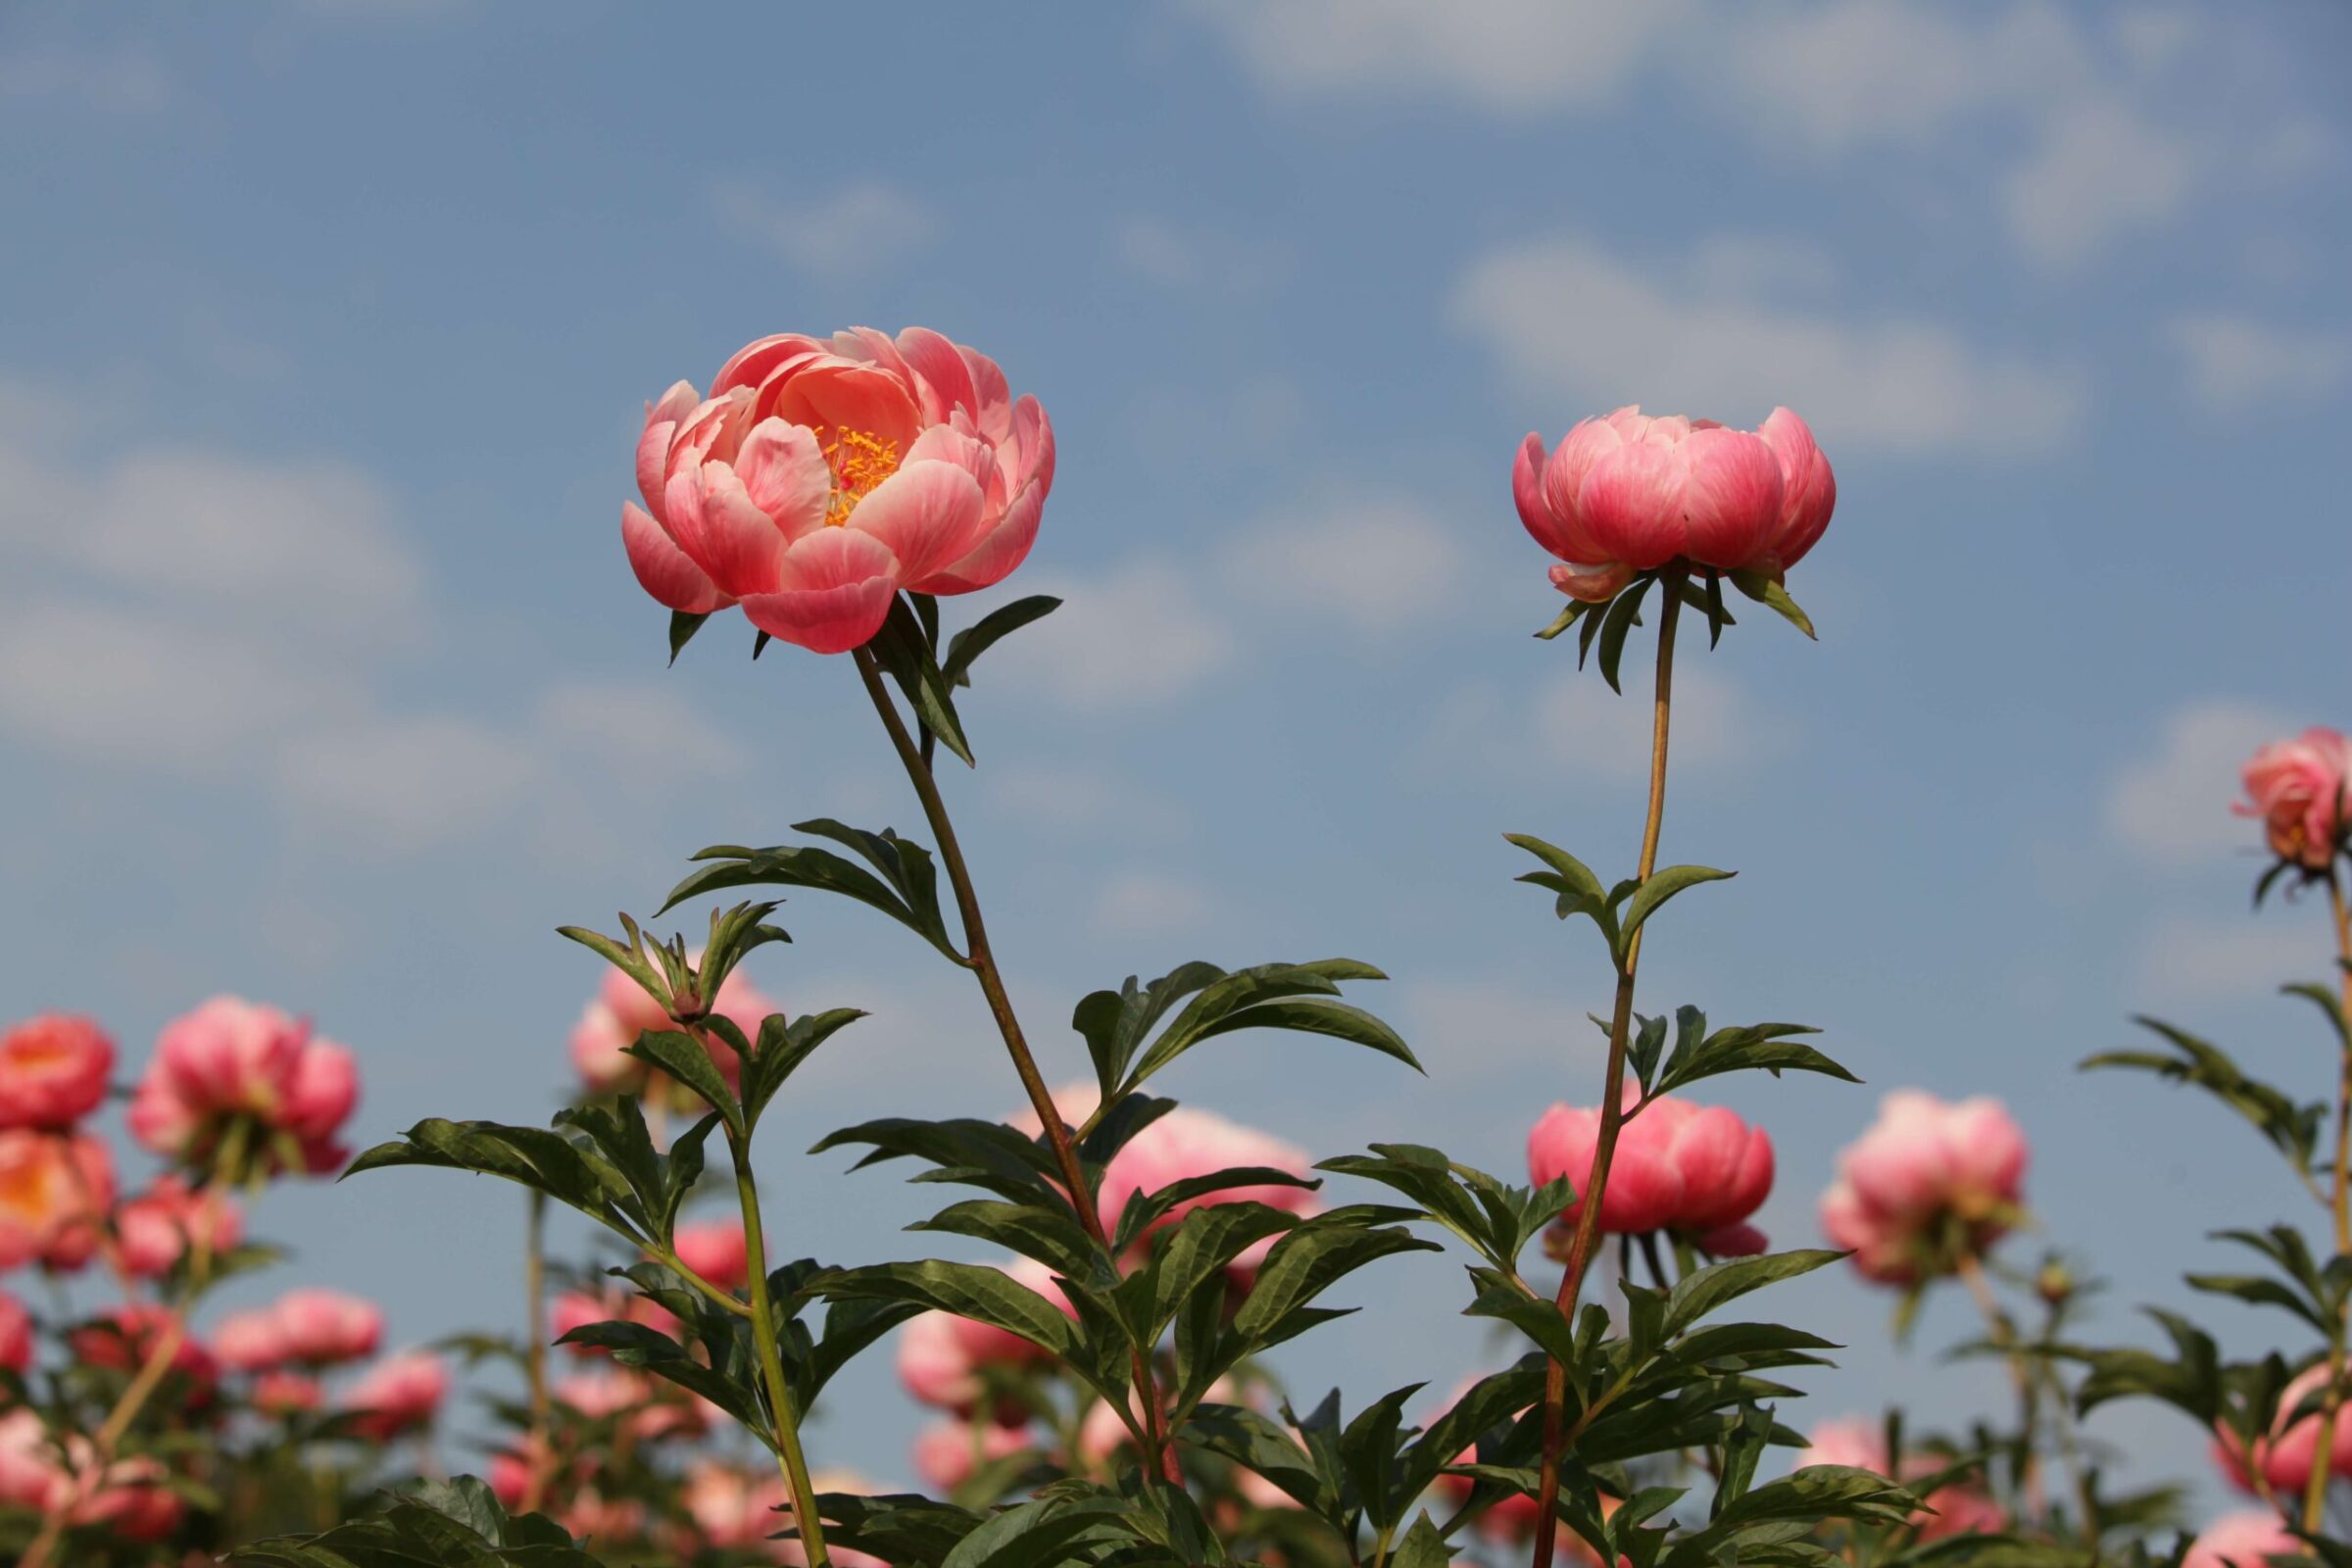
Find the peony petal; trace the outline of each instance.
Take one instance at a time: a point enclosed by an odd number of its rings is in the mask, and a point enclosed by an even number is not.
[[[1011,401],[1007,380],[996,362],[972,349],[959,347],[958,352],[965,362],[977,400],[972,412],[982,435],[993,442],[1003,442],[1011,427]]]
[[[775,388],[770,412],[792,422],[815,428],[821,444],[830,445],[841,431],[858,432],[895,445],[902,456],[909,449],[922,426],[919,412],[907,385],[884,369],[844,360],[830,359],[810,364]]]
[[[622,537],[633,571],[648,594],[669,609],[690,613],[708,613],[731,603],[645,511],[632,503],[623,503]]]
[[[1683,553],[1682,493],[1686,472],[1674,447],[1636,441],[1599,456],[1588,470],[1577,498],[1578,513],[1600,560],[1629,563],[1636,570],[1648,570],[1665,564]]]
[[[754,625],[780,639],[824,655],[861,647],[880,630],[901,581],[896,558],[877,538],[851,527],[827,528],[803,538],[786,551],[781,564],[779,592],[745,597],[742,608]]]
[[[1587,419],[1573,427],[1542,470],[1543,495],[1555,520],[1562,559],[1581,564],[1604,562],[1610,559],[1585,522],[1580,510],[1580,496],[1585,477],[1595,462],[1626,444],[1615,426],[1604,420]]]
[[[661,515],[667,472],[667,456],[679,421],[688,416],[701,401],[691,383],[681,380],[673,384],[657,403],[650,405],[636,455],[637,481],[642,499],[657,518]]]
[[[833,475],[822,455],[813,431],[771,417],[755,426],[743,442],[732,466],[753,505],[767,515],[786,540],[795,540],[824,524],[832,493]]]
[[[1785,407],[1776,408],[1757,432],[1779,459],[1784,479],[1782,516],[1772,540],[1772,552],[1782,569],[1794,564],[1817,543],[1829,524],[1836,503],[1836,480],[1830,465],[1803,419]]]
[[[804,334],[777,334],[758,339],[739,350],[723,364],[711,384],[711,396],[715,398],[732,389],[757,387],[770,376],[779,366],[790,360],[826,352],[826,344]]]
[[[847,529],[878,539],[899,563],[900,581],[919,581],[970,552],[980,541],[985,525],[982,491],[970,472],[954,463],[930,460],[906,464],[858,502],[849,518]]]
[[[1015,482],[1034,479],[1041,495],[1051,488],[1054,473],[1056,450],[1052,425],[1042,406],[1035,397],[1025,395],[1012,407],[1009,435],[1000,445],[1000,462],[1004,461],[1003,447],[1008,443],[1017,449],[1018,455],[1012,466]]]
[[[1690,430],[1677,450],[1686,471],[1682,500],[1685,524],[1683,554],[1703,564],[1729,569],[1744,567],[1769,547],[1781,517],[1782,482],[1779,461],[1770,446],[1753,434],[1720,427]]]
[[[672,477],[666,495],[669,528],[679,547],[722,592],[735,597],[776,589],[781,558],[788,542],[772,519],[753,502],[730,465],[713,462]]]
[[[971,551],[920,581],[909,585],[916,591],[936,595],[959,594],[991,586],[1019,566],[1033,546],[1038,531],[1045,496],[1042,484],[1032,483],[1018,494]]]
[[[979,399],[969,365],[954,343],[938,332],[918,326],[906,328],[899,334],[896,347],[905,362],[920,380],[931,397],[924,410],[927,417],[945,421],[951,411],[960,407],[976,416],[980,413]]]
[[[1540,433],[1530,432],[1524,439],[1514,458],[1512,472],[1513,499],[1524,527],[1531,537],[1547,552],[1566,559],[1550,507],[1543,491],[1542,476],[1546,455]]]

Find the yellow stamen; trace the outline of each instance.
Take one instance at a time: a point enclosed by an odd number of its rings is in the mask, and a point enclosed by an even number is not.
[[[836,483],[825,520],[827,525],[842,526],[861,499],[898,469],[901,460],[898,444],[861,431],[843,429],[821,451],[835,474]]]

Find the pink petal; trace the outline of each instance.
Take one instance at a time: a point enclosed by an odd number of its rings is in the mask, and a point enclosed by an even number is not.
[[[925,408],[930,418],[944,420],[953,409],[960,407],[978,416],[979,399],[969,366],[953,342],[929,328],[909,327],[899,333],[896,349],[933,396],[936,405]]]
[[[1549,578],[1553,585],[1568,596],[1590,604],[1603,604],[1613,599],[1633,577],[1633,566],[1620,561],[1587,572],[1579,572],[1572,566],[1561,564],[1550,567]]]
[[[1772,551],[1781,568],[1792,566],[1816,544],[1828,525],[1836,504],[1835,474],[1804,420],[1787,408],[1776,408],[1757,433],[1774,450],[1782,468],[1784,481],[1782,518],[1772,540]]]
[[[1579,508],[1584,479],[1595,463],[1626,444],[1615,426],[1605,420],[1586,419],[1573,428],[1543,468],[1542,483],[1544,496],[1554,517],[1563,559],[1578,564],[1601,563],[1611,559],[1592,534]]]
[[[755,387],[766,380],[776,368],[789,360],[824,352],[826,346],[820,341],[802,334],[778,334],[759,339],[739,350],[723,364],[710,385],[713,399],[732,389]]]
[[[731,603],[700,568],[684,554],[647,512],[632,503],[623,503],[622,537],[633,571],[648,594],[667,608],[691,613],[708,613]]]
[[[659,517],[666,479],[666,459],[679,422],[697,407],[700,400],[691,383],[681,380],[673,384],[657,403],[650,405],[636,455],[637,482],[646,505]]]
[[[1011,429],[1010,395],[1006,378],[994,361],[972,349],[959,347],[958,352],[965,362],[977,399],[972,412],[981,434],[993,442],[1002,442]]]
[[[1041,496],[1051,487],[1054,473],[1056,448],[1050,420],[1037,398],[1025,395],[1012,407],[1008,436],[1000,443],[1000,461],[1004,446],[1009,445],[1017,450],[1018,455],[1011,463],[1016,482],[1034,478]]]
[[[793,423],[815,427],[821,442],[828,444],[842,431],[859,432],[896,445],[902,455],[908,450],[921,427],[919,413],[906,385],[884,369],[838,359],[812,363],[776,388],[771,412]]]
[[[1686,470],[1672,446],[1640,441],[1601,455],[1589,469],[1577,497],[1578,512],[1601,560],[1626,562],[1638,570],[1650,570],[1674,559],[1683,552],[1682,494]]]
[[[1566,559],[1551,510],[1543,491],[1541,480],[1546,454],[1540,433],[1529,432],[1515,455],[1512,471],[1513,498],[1525,529],[1536,542],[1548,552]]]
[[[744,441],[732,465],[752,504],[771,518],[786,540],[795,540],[825,523],[834,479],[811,430],[771,417],[759,423]]]
[[[899,581],[917,582],[974,549],[985,525],[982,490],[969,471],[954,463],[930,460],[906,464],[858,503],[846,529],[880,540],[898,564]]]
[[[772,519],[752,501],[739,477],[728,464],[714,462],[673,476],[666,493],[667,516],[677,545],[722,592],[737,598],[777,588],[781,559],[788,542]]]
[[[742,608],[753,624],[778,638],[821,654],[844,652],[863,645],[880,630],[899,586],[898,562],[887,547],[871,535],[850,527],[826,527],[793,544],[782,558],[778,592],[746,596]]]
[[[1038,531],[1045,497],[1043,484],[1031,483],[1016,496],[973,550],[911,586],[915,591],[935,595],[960,594],[991,586],[1019,566],[1033,546]]]
[[[1687,473],[1682,498],[1685,522],[1684,554],[1700,564],[1729,569],[1748,566],[1769,544],[1780,520],[1782,496],[1781,468],[1772,448],[1754,434],[1718,427],[1692,430],[1680,442],[1679,453]]]

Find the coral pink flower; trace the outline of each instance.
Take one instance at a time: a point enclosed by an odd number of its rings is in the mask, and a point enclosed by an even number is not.
[[[41,1513],[62,1513],[74,1527],[107,1526],[110,1537],[126,1542],[152,1542],[172,1533],[185,1509],[177,1494],[162,1484],[168,1475],[159,1461],[143,1456],[117,1460],[100,1471],[94,1449],[87,1439],[74,1434],[65,1441],[63,1461],[35,1412],[25,1407],[0,1416],[0,1502]]]
[[[1932,1453],[1915,1451],[1905,1454],[1898,1477],[1888,1462],[1883,1427],[1865,1416],[1847,1416],[1816,1425],[1810,1445],[1798,1454],[1793,1468],[1832,1465],[1865,1470],[1893,1479],[1916,1481],[1945,1468],[1948,1461]],[[2006,1518],[1993,1498],[1973,1485],[1957,1484],[1936,1489],[1924,1499],[1927,1505],[1911,1521],[1923,1542],[1960,1535],[1999,1533],[2006,1528]]]
[[[2238,1489],[2257,1494],[2254,1476],[2256,1469],[2273,1494],[2299,1498],[2303,1494],[2315,1462],[2322,1422],[2317,1412],[2292,1420],[2295,1411],[2327,1386],[2325,1363],[2311,1367],[2288,1383],[2280,1394],[2270,1436],[2255,1441],[2252,1466],[2238,1437],[2227,1428],[2217,1424],[2213,1450],[2216,1463]],[[2338,1410],[2330,1449],[2329,1472],[2338,1479],[2352,1477],[2352,1405]]]
[[[587,1004],[569,1036],[569,1051],[573,1066],[584,1088],[590,1095],[631,1094],[643,1090],[651,1069],[646,1062],[625,1053],[636,1036],[625,1029],[612,1008],[600,999]]]
[[[1769,1136],[1729,1110],[1659,1096],[1643,1104],[1637,1084],[1624,1090],[1629,1118],[1622,1126],[1601,1202],[1600,1229],[1609,1234],[1630,1234],[1671,1227],[1703,1236],[1740,1225],[1762,1204],[1772,1186],[1775,1164]],[[1560,1104],[1548,1108],[1530,1132],[1528,1145],[1531,1178],[1540,1184],[1564,1176],[1580,1189],[1589,1175],[1599,1133],[1600,1110]],[[1562,1222],[1574,1221],[1584,1205],[1581,1198],[1563,1210]]]
[[[156,1351],[175,1321],[171,1309],[155,1303],[128,1303],[112,1308],[67,1332],[67,1345],[75,1359],[89,1366],[127,1372],[145,1363]],[[183,1381],[184,1401],[193,1406],[211,1402],[220,1368],[209,1348],[192,1336],[181,1336],[172,1353],[169,1370]]]
[[[0,1127],[68,1128],[102,1102],[109,1086],[115,1055],[114,1044],[89,1018],[51,1012],[19,1023],[0,1035]]]
[[[1527,435],[1513,465],[1513,492],[1523,523],[1537,542],[1567,564],[1552,568],[1551,579],[1563,592],[1594,604],[1612,598],[1638,572],[1652,570],[1679,560],[1707,568],[1758,570],[1778,577],[1804,557],[1827,527],[1836,500],[1834,474],[1803,420],[1786,408],[1776,409],[1755,433],[1729,429],[1712,420],[1647,416],[1632,406],[1578,423],[1547,458],[1540,434]]]
[[[624,505],[622,537],[641,586],[671,610],[700,614],[738,601],[758,628],[817,653],[860,647],[880,629],[896,593],[956,594],[990,586],[1017,567],[1030,550],[1054,468],[1052,427],[1034,398],[1013,399],[996,364],[923,327],[889,336],[860,327],[824,341],[792,333],[756,340],[723,365],[706,400],[681,380],[649,409],[636,459],[643,507]]]
[[[722,1290],[743,1288],[749,1277],[749,1257],[746,1234],[740,1221],[718,1220],[680,1225],[674,1231],[673,1244],[676,1255],[689,1269]]]
[[[773,1475],[754,1480],[741,1471],[710,1459],[698,1459],[688,1464],[680,1497],[705,1546],[718,1550],[761,1549],[782,1527],[776,1510],[789,1504],[782,1481]]]
[[[574,1291],[559,1294],[549,1308],[550,1341],[559,1341],[575,1329],[599,1323],[620,1321],[638,1323],[678,1339],[683,1337],[682,1327],[674,1316],[651,1299],[614,1291],[600,1293]],[[563,1347],[577,1357],[603,1356],[611,1353],[594,1346],[570,1344]]]
[[[2274,1512],[2249,1509],[2224,1516],[2201,1531],[2182,1560],[2181,1568],[2264,1568],[2273,1555],[2309,1556],[2310,1549],[2290,1534]]]
[[[341,1404],[354,1419],[350,1425],[356,1434],[380,1443],[430,1424],[448,1391],[450,1378],[440,1359],[426,1351],[411,1350],[394,1354],[375,1364],[344,1391]]]
[[[309,1025],[275,1008],[220,996],[165,1026],[156,1055],[137,1088],[128,1117],[132,1131],[150,1150],[195,1165],[212,1160],[230,1123],[246,1123],[249,1152],[264,1169],[297,1168],[316,1174],[337,1169],[347,1156],[333,1139],[356,1103],[358,1089],[354,1060],[347,1049],[313,1037]]]
[[[1024,1430],[988,1421],[976,1422],[953,1420],[931,1423],[915,1438],[911,1459],[916,1472],[930,1489],[943,1494],[964,1484],[979,1468],[1022,1451],[1030,1446]]]
[[[39,1258],[55,1267],[78,1267],[95,1246],[100,1222],[115,1195],[112,1163],[105,1145],[93,1138],[19,1128],[0,1131],[0,1270]]]
[[[381,1339],[384,1318],[379,1307],[363,1298],[326,1289],[301,1288],[286,1293],[271,1308],[285,1358],[315,1366],[327,1366],[363,1359],[375,1353]]]
[[[1009,1372],[1050,1360],[1049,1352],[1016,1335],[985,1323],[935,1311],[916,1315],[900,1333],[897,1369],[909,1394],[920,1401],[969,1417],[988,1393],[991,1372]],[[997,1265],[1010,1278],[1076,1316],[1048,1268],[1032,1259],[1018,1258]],[[1006,1398],[994,1413],[1007,1425],[1026,1419],[1026,1413],[1016,1399]]]
[[[570,1044],[573,1064],[591,1094],[642,1092],[657,1075],[645,1062],[624,1053],[642,1033],[678,1028],[661,1003],[625,973],[615,969],[606,972],[597,996],[575,1025]],[[724,978],[708,1011],[730,1022],[754,1043],[765,1018],[780,1008],[737,968]],[[730,1088],[740,1083],[741,1060],[731,1047],[711,1034],[704,1034],[705,1049]],[[688,1103],[701,1102],[681,1086],[671,1085]]]
[[[196,1194],[178,1175],[168,1174],[157,1179],[147,1192],[124,1202],[115,1215],[121,1257],[124,1270],[145,1278],[165,1273],[176,1263],[191,1241],[198,1241],[208,1251],[217,1253],[236,1247],[242,1239],[242,1214],[235,1202],[215,1189]]]
[[[257,1410],[270,1415],[286,1415],[307,1413],[319,1409],[323,1402],[323,1391],[318,1380],[303,1374],[284,1370],[265,1371],[254,1379],[249,1394],[249,1403]]]
[[[2346,791],[2352,787],[2352,739],[2333,729],[2314,726],[2298,737],[2264,746],[2243,765],[2242,780],[2248,800],[2232,807],[2238,814],[2264,818],[2269,847],[2279,857],[2317,872],[2331,864],[2345,827]]]
[[[271,1308],[248,1308],[225,1314],[213,1330],[209,1340],[211,1351],[220,1364],[232,1370],[251,1373],[275,1368],[292,1357],[277,1313]]]
[[[4,1291],[0,1291],[0,1368],[22,1374],[29,1368],[33,1351],[30,1314],[18,1298]]]
[[[1904,1285],[1956,1266],[1955,1250],[1977,1254],[2013,1225],[2022,1203],[2022,1179],[2030,1152],[2024,1135],[1999,1102],[1984,1096],[1950,1103],[1919,1090],[1896,1090],[1884,1098],[1878,1121],[1840,1154],[1838,1181],[1821,1200],[1821,1219],[1832,1244],[1854,1251],[1856,1267],[1869,1279]]]

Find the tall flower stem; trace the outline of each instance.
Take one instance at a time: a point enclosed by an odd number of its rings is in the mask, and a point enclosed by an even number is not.
[[[1592,1164],[1579,1190],[1580,1209],[1555,1305],[1572,1322],[1584,1279],[1597,1245],[1602,1200],[1623,1118],[1622,1098],[1638,963],[1643,932],[1638,930],[1627,946],[1617,973],[1599,1128]],[[1664,601],[1658,625],[1652,744],[1646,817],[1636,877],[1645,881],[1654,871],[1661,828],[1667,771],[1674,642],[1681,602],[1682,577],[1672,573],[1661,581]],[[1536,1499],[1539,1503],[1533,1568],[1551,1568],[1556,1538],[1560,1469],[1568,1436],[1565,1417],[1567,1368],[1558,1359],[1547,1362],[1544,1403],[1544,1442]]]
[[[755,1344],[769,1396],[778,1460],[792,1499],[794,1517],[810,1568],[828,1568],[829,1558],[808,1468],[799,1436],[799,1417],[783,1367],[766,1277],[763,1226],[747,1140],[728,1134],[746,1241],[748,1282]]]
[[[545,1194],[533,1189],[528,1195],[523,1277],[526,1313],[525,1366],[530,1407],[530,1429],[526,1451],[530,1459],[521,1511],[535,1512],[542,1502],[554,1457],[548,1444],[550,1404],[546,1365],[547,1327],[545,1254]]]
[[[2039,1388],[2013,1322],[2001,1304],[1975,1254],[1962,1251],[1957,1271],[1986,1321],[1988,1337],[2006,1358],[2020,1409],[2021,1441],[2024,1452],[2022,1479],[2026,1516],[2038,1525],[2046,1519],[2047,1506],[2038,1454]]]
[[[75,1482],[85,1480],[93,1492],[101,1486],[121,1445],[141,1412],[165,1381],[187,1339],[187,1320],[199,1297],[211,1282],[214,1218],[187,1228],[188,1266],[185,1289],[146,1356],[90,1440],[88,1455]],[[66,1488],[55,1505],[48,1511],[18,1568],[48,1568],[66,1530],[74,1504],[84,1494],[81,1485]],[[192,1213],[211,1216],[218,1178],[198,1190]]]
[[[854,656],[867,693],[913,786],[935,839],[956,902],[965,941],[965,961],[975,975],[1016,1071],[1042,1126],[1079,1220],[1091,1240],[1110,1257],[1110,1240],[1093,1201],[1070,1129],[1060,1115],[1028,1046],[991,947],[970,873],[930,765],[892,700],[874,653],[862,647]],[[1132,1360],[1143,1422],[1148,1474],[1179,1479],[1161,1428],[1163,1416],[1148,1352],[1138,1348]]]
[[[2346,1325],[2340,1314],[2329,1326],[2327,1381],[2312,1472],[2303,1497],[2302,1520],[2304,1530],[2317,1532],[2323,1525],[2338,1411],[2343,1407],[2346,1364]],[[2330,1203],[2336,1258],[2352,1255],[2352,1044],[2341,1047],[2335,1124],[2335,1146]],[[2352,909],[2348,909],[2342,880],[2332,863],[2326,875],[2331,915],[2338,946],[2339,975],[2339,1017],[2352,1027]]]

